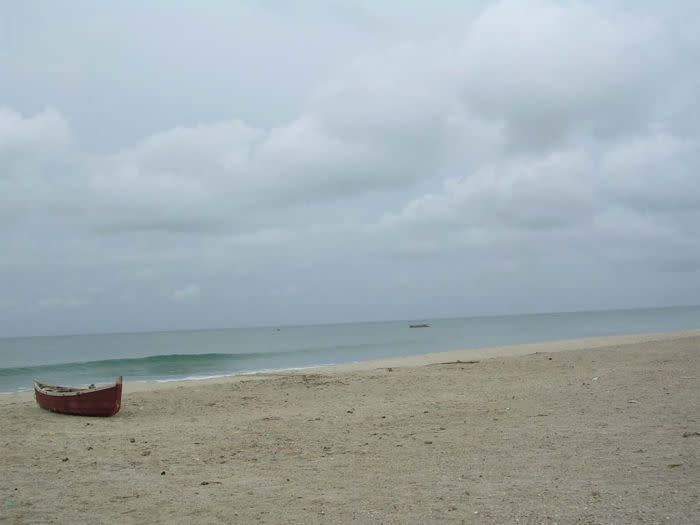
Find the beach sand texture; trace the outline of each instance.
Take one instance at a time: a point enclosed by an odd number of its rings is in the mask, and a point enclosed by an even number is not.
[[[0,523],[28,523],[572,523],[700,523],[700,331],[651,336],[631,336],[448,353],[308,371],[228,378],[209,382],[128,385],[119,415],[105,419],[63,416],[40,410],[29,393],[0,395]]]

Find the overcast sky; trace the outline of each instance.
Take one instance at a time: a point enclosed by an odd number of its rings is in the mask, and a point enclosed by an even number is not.
[[[686,304],[700,304],[700,2],[689,1],[543,1],[447,2],[352,0],[264,1],[39,2],[27,0],[0,4],[0,336],[356,321]]]

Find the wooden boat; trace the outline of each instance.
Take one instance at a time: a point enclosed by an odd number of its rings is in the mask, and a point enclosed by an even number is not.
[[[93,386],[78,388],[48,385],[34,380],[35,397],[39,406],[47,410],[59,413],[86,416],[99,416],[106,417],[114,415],[121,409],[122,377],[120,376],[113,385],[98,387]]]
[[[430,327],[430,324],[425,323],[423,324],[414,324],[408,326],[411,328],[425,328]]]

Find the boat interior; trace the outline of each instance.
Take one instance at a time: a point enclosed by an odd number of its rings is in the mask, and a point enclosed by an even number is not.
[[[87,391],[96,389],[95,385],[93,384],[83,387],[67,387],[51,385],[44,384],[37,381],[35,382],[37,387],[44,391],[54,393],[74,393]]]
[[[110,389],[122,383],[122,377],[120,376],[115,383],[97,386],[94,383],[87,386],[73,387],[67,387],[47,384],[34,380],[34,384],[37,389],[49,395],[68,395],[89,392]]]

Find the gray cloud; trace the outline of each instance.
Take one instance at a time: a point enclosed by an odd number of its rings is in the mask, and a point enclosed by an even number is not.
[[[656,97],[668,89],[669,83],[659,86],[659,73],[666,69],[668,44],[664,47],[663,40],[670,37],[655,19],[645,14],[625,12],[614,8],[603,9],[591,3],[519,2],[499,2],[487,8],[473,25],[462,50],[463,95],[467,104],[476,111],[494,119],[501,119],[507,123],[512,147],[546,148],[575,136],[608,136],[626,132],[634,133],[648,121],[639,116],[650,117],[661,99]]]
[[[172,297],[175,302],[187,302],[195,300],[201,295],[201,290],[199,286],[195,284],[190,284],[182,288],[178,289],[173,292]]]
[[[26,10],[5,8],[16,21],[0,42],[15,52],[0,54],[0,73],[10,80],[0,91],[0,259],[3,311],[14,312],[0,331],[52,331],[314,321],[480,313],[494,311],[645,305],[692,302],[700,288],[698,223],[700,208],[698,102],[700,41],[690,21],[696,8],[692,3],[619,5],[602,1],[561,3],[493,1],[466,10],[456,4],[436,14],[414,5],[394,19],[388,6],[309,3],[293,14],[277,3],[203,9],[194,14],[178,3],[169,10],[178,29],[154,28],[161,12],[113,7],[103,19],[87,3],[81,16],[69,22],[58,13],[51,29],[41,20],[31,27]],[[201,308],[189,322],[167,304],[195,295],[183,283],[209,290],[196,301]],[[88,313],[85,328],[41,314],[42,303]],[[31,38],[41,28],[54,36],[65,60],[57,62],[45,43]],[[137,46],[121,32],[128,18],[151,46]],[[163,313],[136,318],[121,308],[138,303]],[[426,312],[409,307],[426,294],[430,295]],[[118,327],[103,320],[115,311],[123,316]],[[367,294],[383,296],[366,309]],[[124,81],[111,82],[110,70]],[[277,35],[263,42],[259,34]]]

